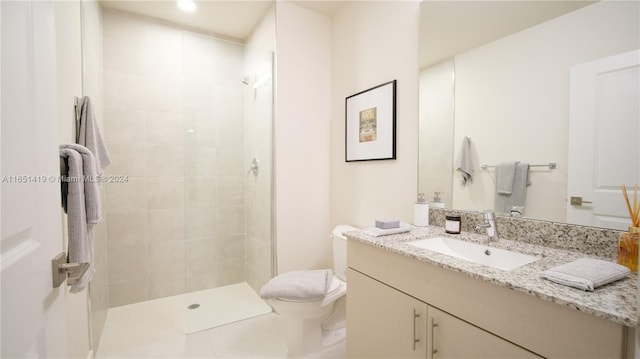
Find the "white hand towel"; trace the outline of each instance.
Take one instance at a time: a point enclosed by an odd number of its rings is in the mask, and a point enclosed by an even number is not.
[[[618,280],[627,276],[631,272],[628,268],[612,262],[591,258],[581,258],[572,262],[551,268],[541,273],[541,277],[557,283],[577,288],[587,291],[594,291],[595,288]]]
[[[474,168],[471,156],[471,148],[470,139],[467,135],[463,140],[455,165],[458,172],[460,172],[462,178],[461,182],[463,186],[473,181]]]
[[[319,299],[324,298],[328,291],[332,277],[332,271],[328,269],[320,270],[293,271],[281,274],[273,278],[262,287],[259,295],[264,299],[280,298],[297,300],[312,299]]]
[[[412,226],[404,222],[400,222],[399,228],[383,229],[372,227],[366,228],[361,231],[368,235],[373,237],[377,237],[389,235],[405,233],[411,230]]]
[[[110,157],[100,128],[95,115],[92,103],[89,97],[85,96],[78,100],[76,107],[76,143],[87,147],[95,156],[97,174],[101,175],[106,167],[108,167],[111,163]]]

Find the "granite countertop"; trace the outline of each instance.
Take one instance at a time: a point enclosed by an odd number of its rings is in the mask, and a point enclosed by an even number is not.
[[[638,325],[637,306],[637,273],[632,273],[622,280],[597,288],[593,293],[559,284],[540,278],[540,273],[546,269],[584,257],[596,257],[577,252],[568,251],[504,239],[487,244],[486,236],[473,233],[447,234],[442,227],[428,227],[414,227],[407,233],[377,237],[370,236],[361,231],[345,232],[348,239],[371,245],[424,262],[465,274],[471,277],[532,295],[541,299],[546,300],[627,326],[634,327]],[[504,271],[409,245],[407,242],[437,236],[449,237],[484,244],[492,247],[510,250],[540,257],[541,259],[510,271]]]

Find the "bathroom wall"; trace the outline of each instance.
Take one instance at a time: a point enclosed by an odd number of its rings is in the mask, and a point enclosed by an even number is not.
[[[103,129],[104,127],[104,115],[103,111],[104,99],[103,93],[102,32],[101,10],[97,1],[89,0],[82,0],[82,28],[83,94],[92,98],[96,115]],[[95,232],[94,265],[96,270],[89,289],[91,338],[94,354],[98,347],[105,323],[109,306],[108,281],[108,261],[107,256],[106,217],[103,222],[93,228]],[[106,190],[105,185],[101,185],[102,195],[102,202],[104,205],[106,198]]]
[[[432,201],[436,192],[440,192],[440,198],[447,208],[451,208],[451,201],[452,197],[451,188],[454,174],[450,171],[442,171],[441,168],[451,168],[453,161],[452,153],[454,133],[454,64],[453,59],[449,59],[420,70],[420,87],[419,94],[420,98],[419,119],[419,162],[418,166],[419,174],[418,192],[424,193],[427,201]]]
[[[277,68],[275,137],[276,217],[278,260],[278,272],[305,269],[326,268],[330,266],[331,250],[329,217],[330,207],[330,151],[331,85],[331,20],[325,16],[285,1],[276,1]]]
[[[245,111],[244,120],[245,135],[244,146],[244,163],[248,172],[249,164],[255,157],[259,162],[259,172],[257,176],[250,174],[245,176],[244,196],[245,204],[246,230],[246,243],[245,266],[246,280],[257,292],[272,276],[272,254],[273,250],[272,231],[272,158],[273,80],[266,82],[264,86],[254,88],[254,82],[267,74],[272,74],[274,69],[275,33],[275,9],[271,8],[260,21],[246,42],[247,46],[245,50],[244,73],[249,83],[245,88],[244,107]]]
[[[243,98],[245,87],[240,81],[243,77],[243,46],[190,32],[161,21],[106,8],[103,12],[105,134],[113,162],[108,174],[128,176],[127,183],[108,183],[106,207],[109,266],[109,284],[110,306],[115,306],[244,281],[245,235],[245,212],[243,190],[246,171],[243,154]]]
[[[82,96],[82,83],[81,12],[80,1],[70,2],[55,3],[56,29],[56,49],[58,104],[58,143],[75,143],[75,123],[74,96]],[[89,338],[89,331],[90,319],[88,313],[89,303],[89,294],[87,290],[76,294],[69,293],[68,288],[65,298],[66,316],[66,332],[68,355],[72,358],[85,358],[91,349]],[[62,227],[61,237],[64,243],[62,248],[68,248],[67,214],[60,208]],[[98,230],[95,234],[99,236]]]
[[[480,163],[494,164],[510,160],[518,160],[539,164],[557,160],[558,169],[551,171],[532,169],[531,179],[533,184],[527,190],[527,217],[566,222],[566,205],[569,97],[569,71],[571,66],[615,54],[637,49],[640,43],[640,32],[637,26],[639,13],[638,2],[602,1],[459,55],[455,57],[455,130],[454,159],[457,155],[463,136],[471,134],[474,153]],[[473,210],[492,208],[495,190],[495,171],[482,171],[477,168],[473,186],[462,187],[458,180],[453,183],[453,208]],[[521,83],[530,84],[523,89]],[[542,205],[555,202],[554,206]],[[553,56],[542,55],[551,52]]]
[[[331,165],[331,226],[343,223],[361,227],[373,226],[376,218],[396,218],[409,223],[413,218],[413,204],[416,200],[418,151],[418,84],[419,78],[418,51],[419,1],[363,1],[351,3],[332,18],[332,64]],[[344,159],[345,141],[344,121],[345,97],[393,79],[397,79],[397,160],[392,160],[345,163]]]
[[[102,123],[102,43],[100,10],[96,1],[68,1],[56,3],[56,25],[58,80],[58,107],[59,125],[58,142],[63,143],[75,143],[75,121],[74,96],[90,96],[93,101],[96,118]],[[86,358],[88,352],[97,348],[105,322],[108,306],[106,242],[106,222],[94,226],[94,260],[95,272],[89,289],[76,294],[67,293],[67,328],[69,341],[68,346],[70,358]],[[65,243],[68,241],[66,215],[61,209],[63,236]]]

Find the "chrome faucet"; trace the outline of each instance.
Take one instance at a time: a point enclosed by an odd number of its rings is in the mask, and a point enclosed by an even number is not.
[[[484,222],[480,224],[475,227],[476,231],[483,229],[481,228],[486,228],[486,230],[488,241],[498,241],[499,239],[496,222],[495,221],[495,213],[491,210],[487,210],[483,212],[484,218]]]

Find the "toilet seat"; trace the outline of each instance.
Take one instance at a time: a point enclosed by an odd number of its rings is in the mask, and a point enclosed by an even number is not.
[[[331,278],[331,282],[328,290],[326,295],[322,298],[310,299],[293,299],[281,297],[276,298],[276,300],[285,302],[296,303],[322,302],[322,305],[333,301],[333,297],[337,294],[344,291],[340,289],[346,288],[346,283],[341,280],[334,275]],[[346,289],[343,290],[346,291]]]

